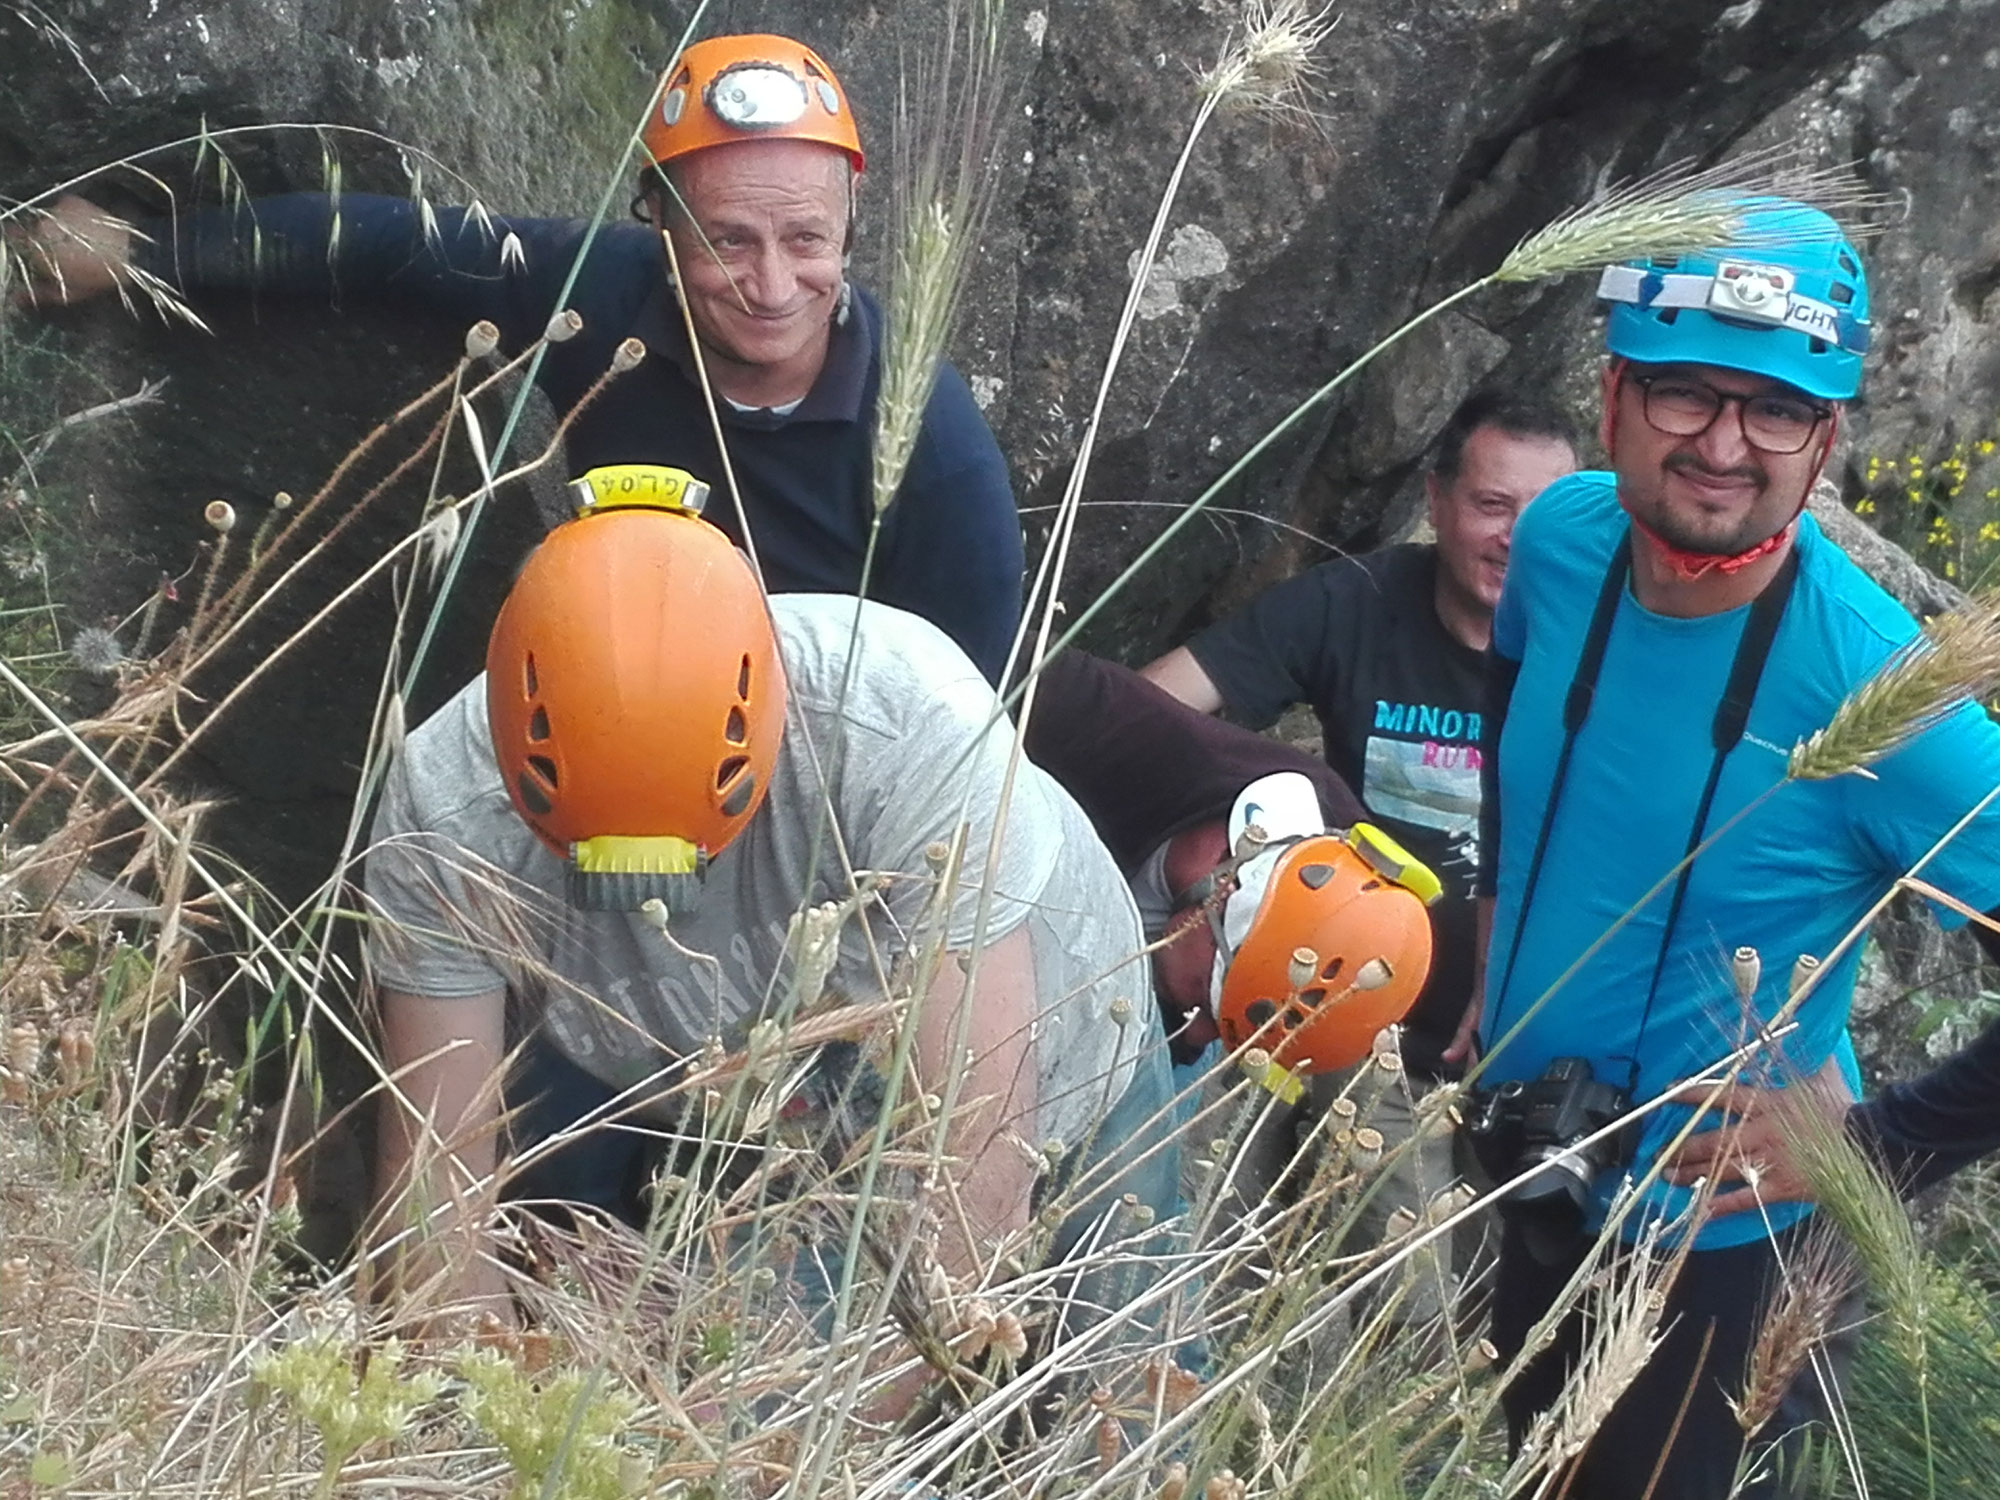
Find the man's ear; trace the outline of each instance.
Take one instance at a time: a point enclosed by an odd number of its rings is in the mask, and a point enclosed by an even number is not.
[[[1607,461],[1615,464],[1613,456],[1613,440],[1616,424],[1616,405],[1627,363],[1622,357],[1613,356],[1606,363],[1600,373],[1601,401],[1599,440]]]
[[[859,202],[863,173],[850,167],[848,175],[847,214],[842,246],[843,262],[851,258],[858,219]]]

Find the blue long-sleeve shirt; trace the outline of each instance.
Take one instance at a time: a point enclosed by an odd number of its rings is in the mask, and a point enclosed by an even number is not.
[[[539,336],[560,304],[582,316],[582,332],[549,349],[536,379],[559,413],[568,413],[607,368],[620,342],[636,335],[649,351],[641,366],[611,382],[568,429],[567,452],[573,472],[619,462],[665,464],[685,469],[714,486],[706,516],[740,543],[745,526],[728,489],[656,231],[630,223],[601,228],[566,300],[559,295],[587,227],[576,220],[479,217],[464,209],[439,208],[428,236],[417,204],[390,196],[342,195],[295,194],[143,226],[153,238],[138,262],[185,291],[260,286],[285,292],[394,299],[471,322],[492,320],[510,354]],[[845,318],[834,325],[824,369],[792,412],[738,411],[718,401],[738,486],[767,584],[775,592],[858,592],[872,516],[872,432],[881,374],[882,314],[874,299],[856,288]],[[1020,616],[1024,546],[1004,460],[961,375],[948,364],[941,368],[906,475],[883,521],[867,592],[873,598],[926,617],[948,634],[996,681]]]

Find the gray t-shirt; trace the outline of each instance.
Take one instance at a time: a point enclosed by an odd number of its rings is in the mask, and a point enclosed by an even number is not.
[[[1133,1060],[1155,1037],[1150,976],[1131,892],[1077,804],[1048,776],[1023,758],[1008,797],[995,876],[981,931],[982,886],[1014,737],[991,688],[949,638],[916,615],[862,601],[842,595],[783,595],[770,601],[790,688],[786,732],[765,802],[736,840],[711,860],[697,907],[670,922],[671,944],[637,915],[577,911],[563,901],[563,865],[516,814],[503,787],[486,722],[484,678],[476,679],[410,735],[388,777],[367,864],[366,888],[377,917],[368,950],[378,983],[443,1002],[506,987],[545,1015],[547,1033],[564,1054],[614,1088],[630,1088],[716,1040],[739,1047],[756,1019],[779,1009],[792,981],[787,921],[804,908],[853,899],[857,880],[875,890],[841,926],[824,993],[854,1002],[882,998],[895,963],[941,918],[950,948],[989,944],[1026,923],[1037,977],[1040,1139],[1080,1140],[1131,1079]],[[962,880],[941,913],[926,850],[951,839],[967,827]],[[839,836],[816,839],[829,801]]]

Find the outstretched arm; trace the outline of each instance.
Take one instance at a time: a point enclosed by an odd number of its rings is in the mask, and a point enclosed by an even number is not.
[[[12,300],[20,306],[63,306],[88,301],[113,290],[130,276],[133,226],[77,195],[64,195],[39,217],[29,218],[21,231],[9,230],[8,247],[26,274],[26,284],[13,289]]]
[[[1914,1080],[1889,1086],[1880,1096],[1856,1106],[1849,1114],[1848,1128],[1911,1192],[1926,1187],[2000,1149],[2000,1020],[1989,1024],[1965,1049]]]

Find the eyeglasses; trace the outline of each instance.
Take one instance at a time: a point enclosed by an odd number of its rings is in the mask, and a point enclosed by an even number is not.
[[[1820,425],[1834,413],[1832,408],[1798,396],[1769,392],[1745,395],[1721,391],[1700,380],[1684,375],[1634,374],[1629,378],[1641,389],[1644,416],[1651,426],[1665,435],[1691,437],[1706,433],[1728,404],[1738,406],[1742,435],[1750,445],[1771,455],[1787,455],[1802,451]]]
[[[1199,910],[1205,917],[1218,953],[1228,955],[1229,947],[1225,934],[1223,913],[1227,900],[1237,889],[1239,872],[1243,866],[1267,852],[1284,848],[1300,840],[1297,834],[1278,839],[1251,843],[1240,852],[1228,855],[1210,871],[1193,882],[1174,899],[1174,911]]]

